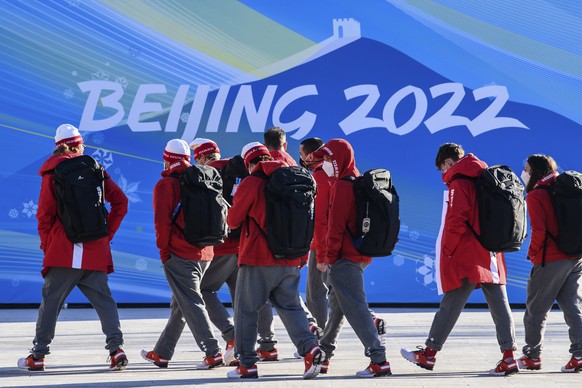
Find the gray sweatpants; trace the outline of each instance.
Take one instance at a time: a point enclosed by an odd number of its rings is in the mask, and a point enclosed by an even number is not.
[[[365,263],[356,263],[346,259],[340,259],[330,267],[328,278],[331,287],[329,298],[329,316],[320,345],[327,358],[331,358],[336,347],[338,337],[342,327],[345,317],[364,346],[364,353],[374,363],[381,363],[386,361],[385,347],[380,342],[376,328],[369,310],[365,294],[363,270],[369,265]]]
[[[35,336],[31,353],[37,358],[50,354],[49,344],[53,341],[57,321],[62,305],[75,286],[85,295],[95,309],[99,317],[103,332],[106,336],[106,348],[110,353],[119,349],[123,344],[123,340],[116,302],[112,297],[108,284],[108,275],[104,272],[69,268],[51,267],[44,278],[44,284],[42,288],[42,301],[38,313]]]
[[[171,311],[169,319],[155,346],[154,351],[163,358],[171,359],[176,345],[186,324],[190,329],[198,346],[208,356],[212,356],[220,350],[219,346],[210,326],[211,325],[200,289],[200,282],[209,263],[205,261],[183,259],[171,252],[171,257],[163,265],[165,275],[172,293]]]
[[[461,287],[445,293],[441,301],[439,308],[434,317],[428,338],[425,343],[425,345],[435,350],[440,351],[457,321],[469,297],[477,285],[468,283],[467,279],[463,279]],[[482,283],[484,284],[480,284],[495,325],[498,343],[502,352],[506,350],[517,350],[515,339],[515,329],[512,315],[507,296],[505,285]]]
[[[292,341],[300,354],[304,356],[317,342],[315,336],[309,331],[307,318],[299,300],[298,288],[300,276],[298,267],[276,266],[257,266],[241,265],[238,272],[237,287],[235,298],[235,330],[236,334],[235,345],[240,357],[241,365],[248,368],[255,364],[258,360],[255,349],[255,342],[258,331],[258,309],[263,308],[269,299],[277,311]]]
[[[576,357],[582,357],[582,259],[577,260],[563,260],[546,263],[544,267],[540,265],[533,265],[528,283],[526,310],[524,317],[525,335],[525,345],[522,352],[532,358],[539,358],[542,348],[547,316],[555,300],[563,312],[565,321],[569,328],[569,336],[571,344],[569,351]]]
[[[201,290],[209,317],[211,321],[221,332],[223,339],[228,342],[235,338],[234,321],[218,297],[217,293],[225,282],[229,289],[233,306],[235,300],[236,280],[238,272],[238,255],[234,254],[214,257],[204,274],[201,283]],[[258,313],[258,341],[260,350],[271,351],[277,343],[275,339],[272,306],[269,301]]]
[[[223,339],[227,342],[231,341],[234,337],[234,323],[232,318],[218,297],[217,293],[226,282],[229,289],[232,301],[234,301],[234,297],[236,286],[236,278],[238,270],[238,255],[232,253],[231,255],[215,256],[205,272],[200,285],[201,291],[210,320],[221,332]]]
[[[316,254],[315,250],[311,250],[309,254],[307,273],[306,290],[306,304],[308,309],[316,320],[319,327],[324,329],[327,320],[328,312],[328,298],[327,273],[322,272],[317,269]]]

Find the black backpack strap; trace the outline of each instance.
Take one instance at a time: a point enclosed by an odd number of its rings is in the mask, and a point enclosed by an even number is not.
[[[247,217],[247,235],[249,230],[248,223],[248,219],[251,219],[254,223],[264,238],[268,241],[268,238],[266,233],[261,227],[257,221],[252,217],[248,216],[250,217]]]

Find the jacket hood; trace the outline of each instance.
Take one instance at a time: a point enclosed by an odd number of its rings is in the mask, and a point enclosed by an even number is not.
[[[48,171],[54,170],[58,164],[67,159],[77,157],[83,155],[80,153],[67,152],[67,153],[57,155],[53,155],[46,160],[41,167],[39,171],[39,175],[43,176],[42,175]]]
[[[324,144],[331,152],[330,156],[332,165],[334,166],[335,176],[339,179],[348,176],[358,176],[361,174],[356,167],[355,162],[354,151],[351,145],[345,139],[333,139]]]
[[[184,172],[191,164],[182,158],[181,160],[176,161],[170,165],[168,169],[162,171],[161,173],[162,177],[167,177],[175,173],[180,174]]]
[[[269,176],[277,169],[283,167],[289,167],[287,166],[289,165],[282,161],[274,160],[276,161],[267,161],[259,162],[255,168],[254,167],[253,173],[258,172],[262,172],[268,176]]]
[[[227,165],[229,161],[229,159],[222,159],[218,160],[214,160],[208,163],[208,165],[219,170],[219,171],[224,169]]]
[[[482,171],[488,167],[486,163],[480,160],[475,156],[471,153],[470,153],[459,159],[452,167],[450,167],[447,171],[443,173],[442,178],[445,183],[449,184],[451,181],[460,176],[464,176],[472,178],[476,178],[480,175]]]

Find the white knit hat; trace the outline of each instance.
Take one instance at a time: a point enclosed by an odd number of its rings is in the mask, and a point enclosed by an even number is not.
[[[70,124],[62,124],[57,128],[55,138],[55,142],[57,146],[64,144],[71,146],[76,146],[80,144],[83,144],[83,140],[78,129],[74,126]]]
[[[167,142],[163,155],[163,159],[170,162],[183,159],[190,160],[190,149],[185,141],[180,139],[173,139]]]
[[[247,168],[252,160],[258,157],[263,155],[270,156],[270,152],[268,150],[266,146],[261,143],[257,142],[253,142],[246,144],[243,148],[241,152],[241,156],[243,157],[245,164]]]

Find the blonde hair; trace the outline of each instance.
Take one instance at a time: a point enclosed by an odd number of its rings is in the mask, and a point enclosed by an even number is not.
[[[55,150],[54,149],[52,154],[55,155],[60,155],[71,152],[72,153],[78,153],[81,151],[80,150],[79,146],[71,146],[71,147],[66,144],[60,144]]]

